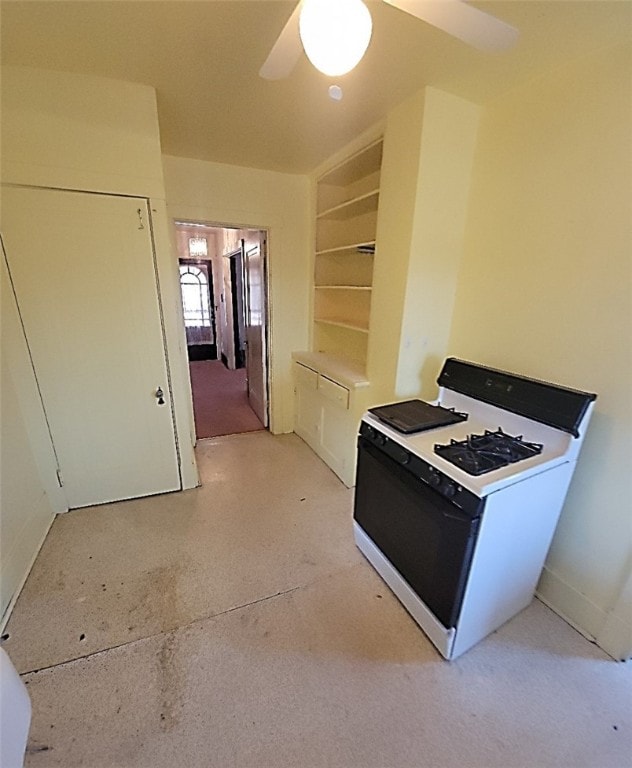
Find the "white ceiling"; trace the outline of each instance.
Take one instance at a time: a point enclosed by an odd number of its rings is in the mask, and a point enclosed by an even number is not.
[[[520,29],[519,43],[504,53],[481,53],[379,0],[368,1],[374,24],[373,38],[365,58],[351,74],[332,80],[317,72],[303,56],[290,78],[274,82],[262,80],[257,73],[294,6],[294,1],[260,0],[108,0],[76,0],[1,0],[2,63],[94,74],[148,84],[156,88],[163,149],[167,154],[266,169],[302,173],[311,170],[342,146],[383,117],[390,108],[425,85],[436,86],[481,104],[493,99],[521,82],[603,46],[629,39],[632,26],[632,2],[625,0],[505,0],[471,3]],[[333,102],[326,91],[334,81],[343,88],[343,101]]]

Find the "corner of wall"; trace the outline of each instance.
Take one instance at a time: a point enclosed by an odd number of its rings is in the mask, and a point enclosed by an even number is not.
[[[606,616],[605,612],[572,586],[567,583],[558,575],[545,566],[542,572],[537,588],[536,594],[543,602],[591,641],[594,641],[601,628],[605,622]]]

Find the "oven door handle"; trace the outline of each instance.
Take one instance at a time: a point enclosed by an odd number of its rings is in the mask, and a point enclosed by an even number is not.
[[[464,520],[478,520],[480,517],[480,515],[473,517],[461,511],[460,514],[456,514],[445,511],[441,512],[445,518],[461,522]]]

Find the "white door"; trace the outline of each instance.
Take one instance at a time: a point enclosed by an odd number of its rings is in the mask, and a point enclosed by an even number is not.
[[[248,381],[248,396],[251,407],[264,426],[268,426],[267,350],[266,335],[266,287],[265,242],[264,235],[259,233],[259,242],[248,247],[245,252],[244,269],[245,274],[246,324],[246,361]]]
[[[50,190],[4,187],[2,195],[2,230],[11,276],[42,395],[68,504],[72,508],[181,489],[147,200],[126,197]]]

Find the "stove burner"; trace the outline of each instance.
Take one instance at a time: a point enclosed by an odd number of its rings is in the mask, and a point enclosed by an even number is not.
[[[451,440],[449,444],[436,444],[434,449],[436,453],[469,474],[478,475],[503,467],[541,453],[543,448],[542,444],[528,442],[523,440],[521,436],[508,436],[500,427],[495,431],[485,430],[484,434],[474,434],[461,441]]]

